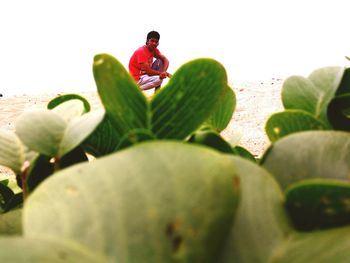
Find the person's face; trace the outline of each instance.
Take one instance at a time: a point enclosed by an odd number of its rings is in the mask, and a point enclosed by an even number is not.
[[[156,49],[159,44],[159,40],[155,38],[150,38],[146,43],[147,47],[152,51]]]

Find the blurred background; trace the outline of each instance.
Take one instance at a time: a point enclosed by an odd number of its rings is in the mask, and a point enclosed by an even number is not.
[[[135,49],[145,44],[146,36],[149,31],[156,30],[161,34],[159,49],[170,61],[169,71],[173,73],[184,63],[194,58],[205,57],[214,58],[223,64],[227,71],[229,82],[233,85],[247,81],[256,81],[272,79],[283,79],[291,75],[307,75],[317,68],[328,66],[347,66],[350,62],[344,56],[350,56],[350,36],[348,26],[349,13],[345,0],[239,0],[185,0],[171,1],[157,0],[153,1],[81,0],[13,0],[0,2],[1,43],[0,48],[0,91],[3,95],[16,94],[92,91],[96,89],[92,73],[93,56],[99,53],[108,53],[114,56],[127,68],[129,59]]]

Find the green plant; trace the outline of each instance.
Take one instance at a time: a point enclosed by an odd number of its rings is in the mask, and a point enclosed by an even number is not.
[[[311,73],[309,77],[305,78],[300,76],[294,76],[287,78],[283,84],[282,91],[282,100],[285,110],[271,115],[266,124],[265,130],[271,142],[273,142],[291,133],[309,130],[327,130],[331,129],[340,130],[350,130],[349,117],[349,102],[350,90],[349,86],[350,82],[350,70],[338,67],[327,67],[318,69]]]
[[[222,143],[227,143],[219,134],[228,124],[234,111],[236,100],[234,92],[227,84],[226,73],[222,65],[211,59],[200,59],[187,63],[176,72],[165,88],[150,100],[146,98],[120,63],[114,58],[106,54],[102,54],[95,57],[93,69],[99,94],[105,110],[92,111],[89,102],[82,96],[75,94],[66,94],[55,98],[48,103],[47,110],[31,112],[26,112],[20,116],[16,122],[16,133],[10,132],[0,132],[0,145],[7,149],[0,154],[0,164],[11,168],[16,175],[17,183],[23,190],[24,199],[44,180],[56,172],[69,166],[89,160],[87,154],[98,157],[120,150],[143,141],[165,139],[171,139],[182,140],[186,139],[199,128],[204,127],[215,133]],[[20,205],[22,201],[21,192],[15,195],[10,187],[4,185],[0,190],[0,194],[3,198],[3,210],[7,211]],[[250,153],[243,148],[238,151],[232,151],[232,154],[244,154],[251,158]],[[219,149],[215,145],[207,145]]]
[[[0,259],[5,262],[256,262],[347,262],[349,258],[350,186],[348,175],[350,171],[350,134],[345,131],[312,131],[291,127],[288,135],[273,141],[259,163],[244,148],[230,145],[220,134],[230,121],[236,102],[234,93],[228,88],[225,71],[219,63],[210,59],[200,59],[187,63],[176,72],[166,87],[151,99],[144,97],[120,63],[109,55],[104,54],[94,57],[94,75],[105,112],[90,112],[89,103],[81,96],[74,94],[60,96],[49,103],[47,111],[25,114],[19,119],[16,133],[0,133],[0,142],[7,150],[0,153],[0,163],[9,167],[19,176],[20,183],[28,193],[22,209],[16,209],[0,214]],[[290,126],[310,122],[331,130],[330,106],[334,99],[346,93],[347,70],[341,74],[341,82],[334,75],[337,70],[333,68],[312,73],[311,82],[327,87],[332,83],[339,83],[321,96],[318,89],[312,89],[319,106],[304,104],[308,100],[288,95],[284,104],[289,106],[288,99],[305,106],[304,113],[289,111],[294,121]],[[9,188],[9,181],[0,180],[0,192]],[[86,152],[97,157],[93,162],[86,162]],[[27,161],[31,165],[22,167]],[[340,113],[347,116],[347,110]]]

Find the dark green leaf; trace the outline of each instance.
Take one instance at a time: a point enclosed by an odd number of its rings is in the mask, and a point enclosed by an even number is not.
[[[51,175],[54,171],[54,164],[50,162],[51,157],[50,157],[43,155],[39,155],[31,164],[26,180],[27,187],[30,192],[34,190],[41,182]]]
[[[310,130],[320,130],[327,129],[326,125],[316,118],[311,114],[305,111],[301,110],[286,110],[286,111],[275,113],[270,116],[266,123],[265,130],[268,137],[271,142],[274,142],[283,137],[290,134],[303,131]]]
[[[9,180],[7,179],[3,180],[1,180],[0,183],[1,184],[5,186],[7,186],[9,182]]]
[[[6,203],[4,209],[6,212],[16,208],[21,208],[23,203],[23,196],[22,192],[21,192],[13,195],[11,199],[10,199],[8,203]]]
[[[236,146],[232,148],[232,151],[233,155],[236,155],[244,158],[251,161],[256,162],[256,159],[253,154],[252,154],[246,149],[240,146]]]
[[[59,161],[59,166],[61,169],[66,168],[72,165],[82,162],[88,161],[88,157],[87,156],[81,147],[77,147],[62,157]]]
[[[348,94],[343,94],[334,98],[333,99],[329,104],[327,112],[329,121],[333,127],[335,129],[339,130],[350,131],[350,93],[346,93]]]
[[[309,179],[293,184],[286,189],[286,206],[296,228],[300,230],[316,230],[318,229],[342,226],[350,223],[350,183],[345,183],[338,180],[326,179]]]
[[[83,142],[81,146],[85,151],[94,156],[98,157],[114,152],[120,142],[121,138],[119,133],[115,129],[111,120],[111,119],[107,113],[103,120],[89,137]]]
[[[6,209],[4,208],[6,205],[11,199],[14,195],[14,192],[9,187],[2,184],[0,184],[0,207],[2,207],[4,211]]]
[[[117,147],[118,150],[120,150],[136,144],[141,142],[148,141],[156,139],[154,135],[148,130],[137,129],[129,132],[122,138],[120,143]]]

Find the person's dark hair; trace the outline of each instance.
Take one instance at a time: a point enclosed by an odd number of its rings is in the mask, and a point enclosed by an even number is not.
[[[147,41],[152,38],[158,39],[159,41],[160,37],[160,34],[156,31],[152,31],[148,33],[147,36]]]

